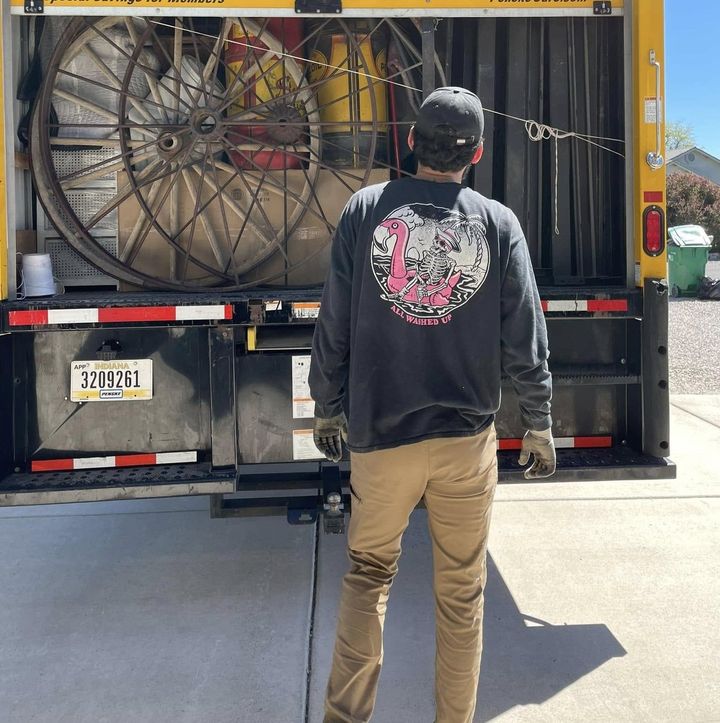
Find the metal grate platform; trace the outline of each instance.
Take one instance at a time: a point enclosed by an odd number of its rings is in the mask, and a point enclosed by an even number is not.
[[[208,463],[193,464],[163,465],[140,467],[34,473],[13,473],[0,481],[0,506],[75,502],[223,493],[235,492],[235,468],[214,471]]]
[[[114,280],[100,272],[75,251],[64,239],[46,238],[45,243],[46,252],[51,256],[53,272],[55,276],[66,284],[99,283],[98,279],[105,283],[116,283]],[[112,255],[117,255],[117,237],[113,236],[99,241],[105,250]]]
[[[557,473],[547,482],[612,481],[643,479],[676,479],[676,466],[671,460],[649,456],[625,446],[617,446],[606,449],[587,449],[557,450]],[[518,452],[499,452],[498,457],[500,481],[511,483],[516,482],[525,483],[529,482],[523,476],[524,469],[517,464]]]
[[[174,292],[95,292],[69,293],[54,297],[2,302],[1,306],[7,310],[36,309],[90,308],[105,306],[144,306],[148,305],[169,306],[188,304],[209,305],[227,303],[239,303],[254,300],[280,300],[284,302],[301,301],[320,301],[323,289],[302,287],[302,289],[269,288],[258,288],[251,291],[227,292],[178,293]]]

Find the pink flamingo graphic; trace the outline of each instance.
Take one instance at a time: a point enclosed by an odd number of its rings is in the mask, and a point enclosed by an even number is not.
[[[453,290],[463,273],[455,270],[455,263],[448,255],[448,251],[460,251],[460,246],[452,230],[437,229],[431,250],[425,251],[422,260],[417,264],[417,268],[408,268],[406,257],[411,228],[402,220],[397,218],[390,218],[379,225],[391,234],[379,245],[383,251],[387,251],[387,244],[395,235],[395,243],[391,259],[390,273],[386,282],[391,294],[384,297],[388,300],[401,300],[433,306],[443,306],[448,304]]]

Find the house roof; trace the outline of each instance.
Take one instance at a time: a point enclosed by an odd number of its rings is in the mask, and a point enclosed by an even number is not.
[[[688,148],[678,149],[667,151],[667,159],[668,163],[672,163],[676,159],[684,155],[692,152],[693,153],[701,155],[714,162],[720,165],[720,159],[705,151],[695,146]]]

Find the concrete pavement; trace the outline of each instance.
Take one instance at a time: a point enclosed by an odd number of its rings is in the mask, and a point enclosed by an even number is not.
[[[210,520],[202,498],[2,510],[0,521],[0,721],[136,722],[163,721],[298,723],[304,718],[308,652],[311,657],[309,721],[319,721],[333,638],[339,580],[345,568],[344,538],[320,537],[314,632],[309,635],[314,530],[272,519]],[[715,456],[720,448],[720,395],[672,398],[672,456],[680,467],[676,481],[519,485],[498,488],[491,539],[484,654],[477,721],[707,723],[720,720],[720,633],[716,622],[720,590],[720,507]],[[400,572],[392,593],[386,628],[386,657],[375,719],[379,723],[432,722],[433,616],[429,543],[423,512],[416,512],[406,536]]]
[[[206,499],[189,498],[5,510],[0,521],[0,547],[4,551],[0,565],[0,720],[4,723],[194,722],[199,721],[264,723],[299,720],[305,684],[311,579],[313,529],[293,527],[278,519],[211,520]]]

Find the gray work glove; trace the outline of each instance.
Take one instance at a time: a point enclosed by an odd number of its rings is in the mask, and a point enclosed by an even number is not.
[[[315,417],[313,438],[316,447],[328,460],[336,463],[340,461],[342,457],[342,440],[347,438],[347,422],[345,413],[328,418],[323,418]]]
[[[522,466],[528,465],[531,454],[534,459],[533,463],[524,473],[525,479],[537,479],[551,477],[556,469],[556,454],[551,429],[540,431],[528,430],[524,436],[518,462]]]

